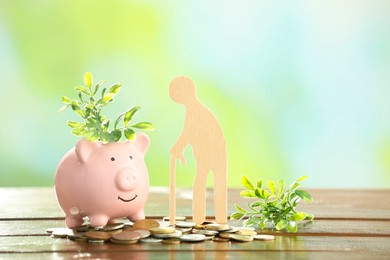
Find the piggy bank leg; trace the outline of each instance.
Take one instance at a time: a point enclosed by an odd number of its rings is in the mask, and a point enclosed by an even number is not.
[[[134,222],[135,221],[145,219],[144,209],[142,209],[138,211],[133,214],[128,216],[128,219]]]
[[[67,215],[65,221],[66,225],[68,228],[72,228],[82,226],[83,222],[84,222],[82,218],[82,217],[75,215]]]
[[[104,227],[108,222],[109,221],[109,217],[105,215],[97,214],[93,215],[90,215],[89,217],[90,225],[93,227]]]

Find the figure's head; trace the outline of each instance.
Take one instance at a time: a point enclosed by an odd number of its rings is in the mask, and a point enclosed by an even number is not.
[[[186,104],[195,99],[195,85],[193,81],[189,78],[182,76],[181,76],[172,80],[169,87],[169,91],[171,99],[177,103],[184,104]]]

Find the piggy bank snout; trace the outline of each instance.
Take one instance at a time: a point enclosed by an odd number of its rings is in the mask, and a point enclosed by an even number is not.
[[[124,191],[128,191],[133,189],[138,186],[139,180],[139,176],[138,172],[133,169],[127,168],[123,168],[125,169],[120,170],[116,177],[115,181],[117,188]]]

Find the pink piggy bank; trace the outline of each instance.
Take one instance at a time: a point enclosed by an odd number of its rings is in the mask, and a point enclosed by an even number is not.
[[[62,158],[57,169],[55,179],[55,189],[58,201],[66,216],[66,225],[71,228],[83,225],[83,218],[88,216],[91,226],[96,227],[104,226],[116,218],[127,217],[133,221],[145,218],[144,213],[144,209],[148,194],[149,188],[149,181],[148,172],[144,162],[144,156],[148,149],[150,142],[148,136],[142,133],[137,135],[135,140],[131,142],[120,142],[103,144],[98,142],[93,143],[83,139]]]

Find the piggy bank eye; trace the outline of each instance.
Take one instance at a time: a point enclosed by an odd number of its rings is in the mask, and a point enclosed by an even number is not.
[[[134,157],[130,155],[129,157],[131,161],[133,158]]]
[[[111,157],[111,161],[115,161],[115,158],[113,157]]]

